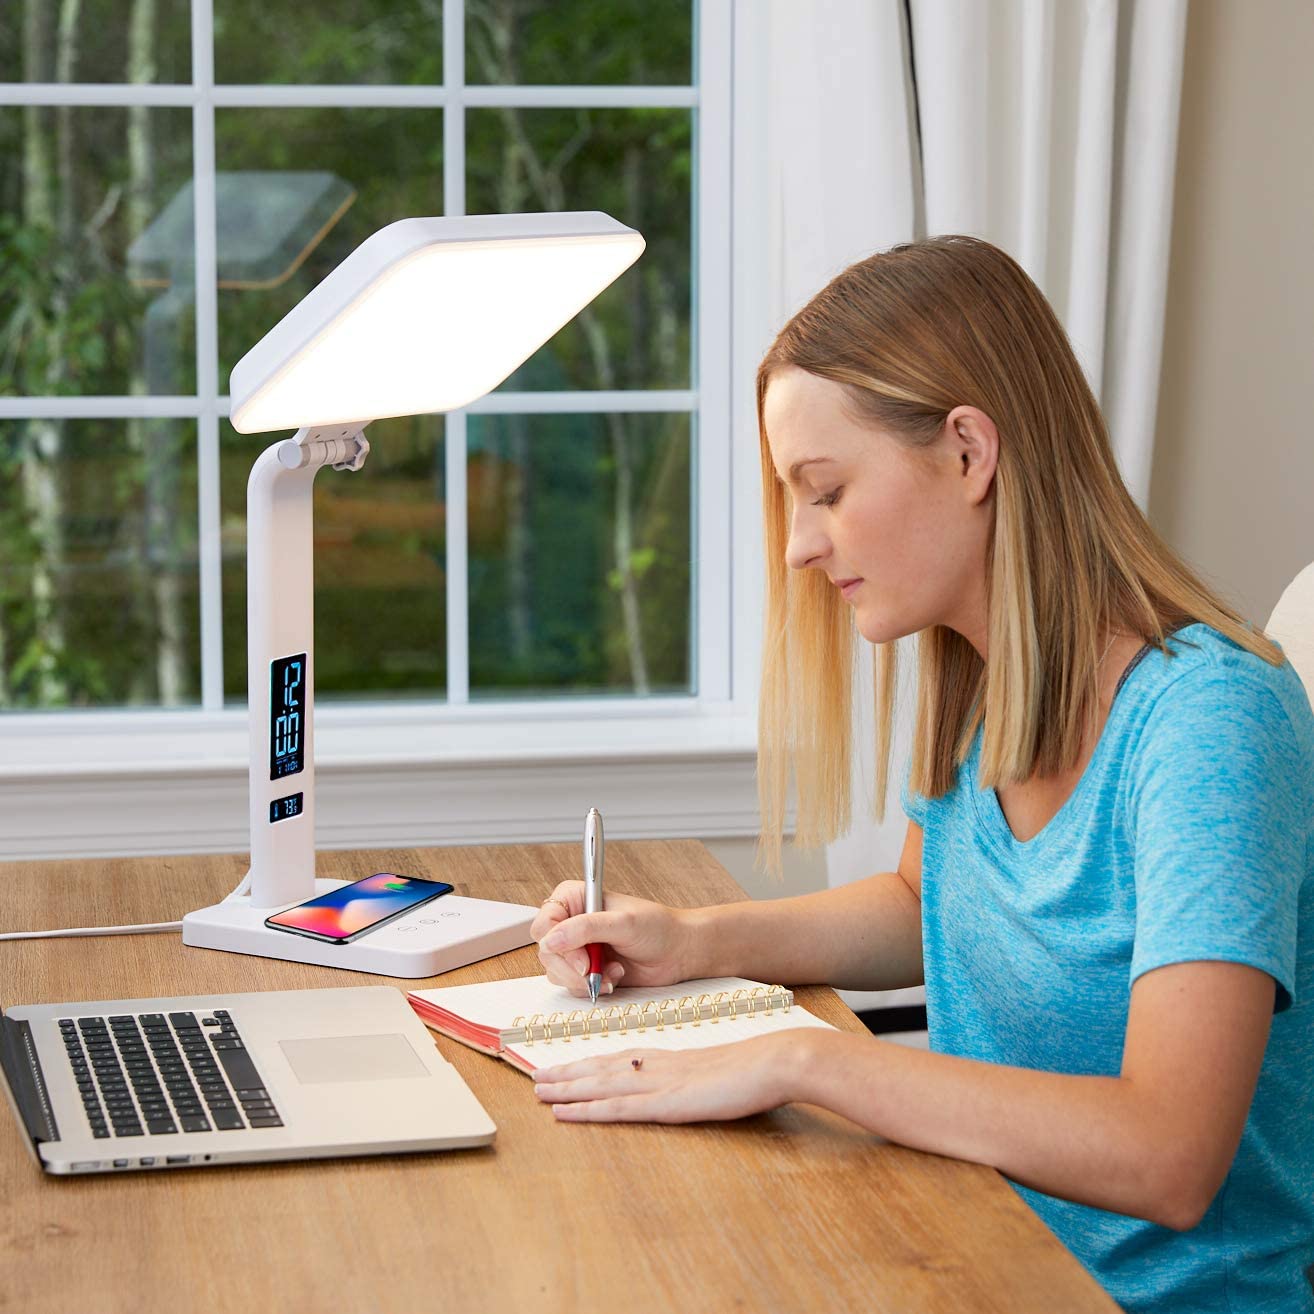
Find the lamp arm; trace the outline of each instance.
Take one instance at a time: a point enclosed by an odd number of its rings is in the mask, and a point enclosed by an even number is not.
[[[315,894],[314,765],[313,480],[323,466],[359,471],[370,451],[363,424],[309,427],[267,448],[254,463],[247,485],[248,715],[250,729],[249,808],[251,863],[248,876],[252,908],[271,909],[311,898]],[[273,688],[274,663],[304,654],[304,666],[296,674],[304,683],[304,707],[294,728],[299,769],[283,772],[288,762],[275,766],[270,738],[280,689]],[[274,806],[298,794],[302,797],[294,811]]]

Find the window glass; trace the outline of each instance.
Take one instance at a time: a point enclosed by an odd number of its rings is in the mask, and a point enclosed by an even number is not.
[[[0,709],[196,705],[201,689],[200,578],[197,506],[220,506],[221,598],[205,601],[222,616],[223,698],[246,700],[246,476],[261,450],[281,435],[240,435],[219,420],[219,488],[197,486],[214,444],[214,418],[236,362],[372,233],[401,217],[444,214],[442,108],[219,105],[213,109],[215,214],[199,217],[215,238],[217,322],[203,324],[202,342],[217,345],[218,399],[197,380],[196,228],[193,134],[211,108],[180,106],[0,105],[0,397],[43,399],[32,409],[59,411],[61,398],[107,398],[118,412],[166,396],[196,418],[0,420]],[[468,545],[453,544],[451,568],[466,572],[471,698],[692,693],[692,415],[625,412],[468,416]],[[465,214],[601,209],[644,234],[645,255],[507,379],[502,391],[690,389],[693,377],[693,109],[689,107],[526,108],[467,105],[464,115]],[[330,700],[447,697],[446,542],[443,417],[421,416],[372,423],[370,459],[358,474],[324,470],[314,481],[317,692]],[[223,86],[286,86],[265,99],[334,98],[333,87],[441,87],[444,0],[326,0],[309,7],[280,0],[212,0],[215,81]],[[464,0],[465,76],[472,86],[687,87],[692,82],[693,0]],[[0,82],[121,86],[190,85],[193,11],[187,0],[0,0]]]
[[[435,85],[442,83],[442,0],[316,0],[312,5],[285,0],[213,0],[215,82],[232,84]]]
[[[692,79],[692,0],[467,0],[465,12],[466,78],[472,84],[689,85]]]
[[[191,79],[191,7],[187,0],[154,0],[149,5],[122,0],[81,0],[76,4],[59,4],[52,0],[4,0],[0,5],[0,82],[67,83],[188,83]]]
[[[0,396],[183,395],[195,392],[191,114],[186,108],[0,107]]]
[[[467,208],[471,214],[560,210],[601,210],[642,233],[648,246],[638,261],[501,385],[504,390],[617,389],[676,389],[690,387],[691,297],[691,113],[681,109],[484,109],[467,110]]]
[[[196,704],[200,687],[195,426],[188,420],[0,420],[0,707],[14,710]]]
[[[468,424],[470,697],[543,694],[690,694],[690,428],[687,414],[538,415],[471,415]]]
[[[443,417],[418,416],[377,421],[368,428],[372,450],[360,472],[320,469],[314,480],[314,547],[315,689],[318,701],[340,696],[442,698],[446,687],[446,536]],[[252,466],[264,448],[290,434],[240,435],[225,421],[221,427],[221,504],[225,697],[238,703],[246,700],[246,483]],[[293,581],[292,587],[309,587],[309,581]]]

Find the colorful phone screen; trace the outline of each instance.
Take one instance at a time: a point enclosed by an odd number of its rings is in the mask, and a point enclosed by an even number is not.
[[[347,939],[415,907],[452,890],[451,884],[406,877],[388,873],[378,873],[267,918],[267,924],[335,940]]]

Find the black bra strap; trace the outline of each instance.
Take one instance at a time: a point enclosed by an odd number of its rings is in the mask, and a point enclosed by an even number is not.
[[[1147,643],[1141,647],[1129,663],[1119,680],[1113,695],[1115,699],[1126,681],[1136,667],[1151,650],[1151,645]],[[1179,631],[1175,629],[1165,635],[1165,641]]]

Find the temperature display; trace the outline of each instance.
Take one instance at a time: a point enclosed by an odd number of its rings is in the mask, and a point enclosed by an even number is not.
[[[269,806],[270,812],[269,821],[272,823],[301,815],[303,811],[303,793],[298,793],[279,799],[271,801]]]
[[[303,752],[306,702],[306,653],[274,660],[271,665],[270,764],[270,780],[276,780],[301,772],[304,766]]]

